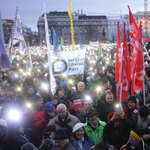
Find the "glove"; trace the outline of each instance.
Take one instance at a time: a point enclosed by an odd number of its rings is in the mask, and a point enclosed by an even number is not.
[[[47,120],[51,117],[48,115],[49,110],[47,109],[45,109],[44,114],[44,119]]]

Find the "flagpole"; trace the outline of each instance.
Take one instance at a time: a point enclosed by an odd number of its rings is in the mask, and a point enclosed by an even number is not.
[[[142,70],[143,82],[143,95],[144,105],[146,105],[145,96],[145,90],[144,77],[144,69]]]

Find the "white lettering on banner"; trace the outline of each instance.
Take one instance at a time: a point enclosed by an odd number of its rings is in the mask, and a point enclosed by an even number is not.
[[[127,91],[128,91],[128,85],[127,74],[124,68],[123,71],[123,79],[122,90]]]
[[[63,51],[59,52],[61,51],[55,52],[53,53],[52,62],[53,72],[54,76],[61,76],[64,72],[66,75],[70,75],[83,74],[84,72],[84,66],[86,58],[85,56],[86,54],[86,49],[81,49],[83,50],[67,51]]]
[[[134,46],[135,44],[135,39],[134,38],[130,38],[130,44]]]
[[[123,48],[121,43],[120,45],[120,49],[119,47],[118,49],[119,54],[118,52],[119,62],[121,62],[121,60],[123,52]]]
[[[134,27],[133,22],[130,26],[129,24],[130,33],[134,33]]]
[[[137,80],[142,81],[143,80],[142,71],[137,73],[136,72],[136,76]]]

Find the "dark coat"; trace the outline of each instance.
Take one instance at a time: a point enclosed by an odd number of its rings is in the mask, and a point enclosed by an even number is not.
[[[120,149],[122,145],[126,143],[128,139],[127,135],[127,131],[130,130],[131,126],[130,122],[125,118],[123,119],[121,119],[121,121],[117,128],[114,128],[114,122],[113,122],[110,120],[109,120],[104,128],[104,135],[105,133],[108,137],[108,142],[111,146],[112,145],[118,149]]]
[[[97,108],[96,108],[99,114],[100,120],[105,121],[103,122],[108,122],[107,118],[108,114],[115,111],[115,105],[116,103],[114,101],[110,104],[107,103],[105,99],[104,99],[100,101],[99,101],[97,105]]]

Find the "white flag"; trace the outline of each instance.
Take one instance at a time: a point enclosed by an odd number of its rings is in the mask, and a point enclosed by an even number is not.
[[[46,38],[47,44],[48,56],[49,70],[49,77],[50,83],[51,93],[54,95],[56,92],[56,81],[53,75],[52,70],[51,56],[50,45],[49,34],[48,30],[48,26],[46,12],[45,3],[43,3],[44,9],[44,13],[45,27]]]
[[[18,8],[19,7],[16,7],[16,11],[14,24],[13,28],[12,39],[12,44],[14,44],[14,45],[19,42],[24,40],[23,35],[21,22],[19,13]]]

